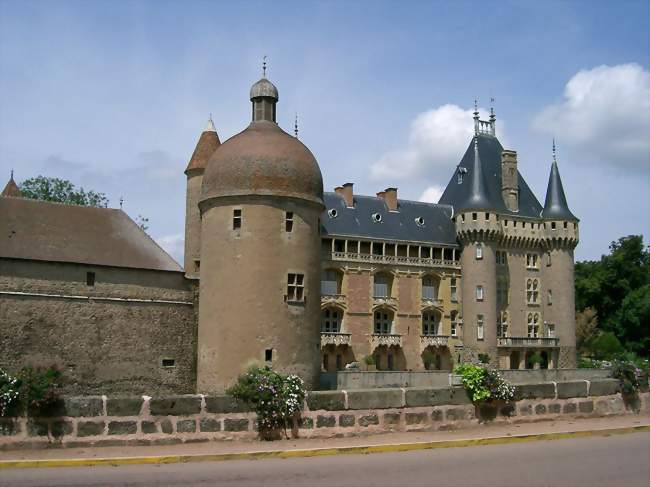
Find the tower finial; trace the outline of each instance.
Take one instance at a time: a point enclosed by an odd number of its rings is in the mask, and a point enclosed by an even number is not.
[[[265,79],[266,75],[267,64],[266,61],[267,57],[265,54],[263,57],[263,76]]]
[[[490,114],[489,119],[491,135],[495,137],[496,114],[495,116],[494,110],[494,106],[495,98],[491,96],[490,100],[491,104],[490,109]]]
[[[295,115],[294,130],[295,137],[298,138],[298,116],[296,111]]]
[[[478,135],[479,131],[479,119],[478,104],[478,100],[476,97],[474,100],[474,113],[473,111],[474,127],[475,135]]]
[[[120,196],[119,205],[120,205],[120,209],[124,208],[123,207],[123,204],[124,200],[123,196]]]
[[[14,179],[14,172],[13,167],[10,172],[10,180],[13,181]]]
[[[556,164],[556,146],[554,137],[553,136],[552,145],[552,149],[553,163]]]

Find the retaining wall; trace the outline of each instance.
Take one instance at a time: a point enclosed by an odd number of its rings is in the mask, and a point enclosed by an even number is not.
[[[341,371],[335,372],[321,373],[320,381],[321,389],[328,390],[338,390],[405,387],[422,387],[443,388],[450,385],[450,371],[435,371],[417,372],[395,371]],[[517,384],[522,384],[555,381],[591,380],[610,377],[612,371],[603,369],[546,369],[544,370],[500,370],[501,375],[510,382]]]
[[[642,392],[634,405],[626,404],[620,394],[618,381],[613,379],[600,379],[592,381],[579,381],[517,385],[515,402],[476,408],[462,388],[407,388],[337,391],[318,391],[309,393],[301,417],[296,423],[293,433],[301,437],[328,437],[344,435],[363,435],[390,431],[439,430],[462,428],[489,421],[506,422],[524,422],[565,417],[589,417],[650,412],[650,393]],[[164,397],[111,397],[101,396],[64,398],[48,418],[0,418],[0,449],[27,448],[166,444],[230,439],[253,440],[258,437],[255,427],[255,414],[225,396],[184,395]]]

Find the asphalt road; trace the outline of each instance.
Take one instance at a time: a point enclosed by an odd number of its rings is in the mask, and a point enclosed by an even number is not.
[[[554,486],[586,487],[611,486],[650,486],[650,433],[636,433],[618,436],[545,441],[525,443],[364,455],[348,455],[324,457],[159,465],[26,469],[0,470],[0,486],[36,487],[119,486],[175,486],[184,487],[207,486],[251,486],[286,487],[297,486],[320,487],[368,486],[413,487],[421,486],[486,487]]]

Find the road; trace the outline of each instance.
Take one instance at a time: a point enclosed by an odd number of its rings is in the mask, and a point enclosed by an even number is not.
[[[25,469],[0,470],[0,486],[40,487],[123,486],[135,487],[162,486],[194,487],[199,486],[248,486],[283,487],[299,486],[318,487],[370,486],[411,487],[423,486],[484,487],[495,486],[504,487],[567,486],[576,487],[621,486],[650,486],[650,433],[636,433],[617,436],[543,441],[525,443],[364,455],[347,455],[323,457],[158,465]]]

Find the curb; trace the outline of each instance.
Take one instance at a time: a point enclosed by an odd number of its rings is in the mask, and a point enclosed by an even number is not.
[[[256,460],[277,458],[281,459],[356,454],[384,453],[446,448],[454,448],[476,446],[510,444],[539,441],[548,441],[575,438],[602,437],[643,432],[650,432],[650,424],[632,427],[566,432],[505,436],[483,438],[407,443],[294,450],[261,451],[215,454],[176,455],[79,459],[21,460],[0,461],[0,469],[19,468],[87,467],[94,466],[109,466],[209,462],[236,460]]]

